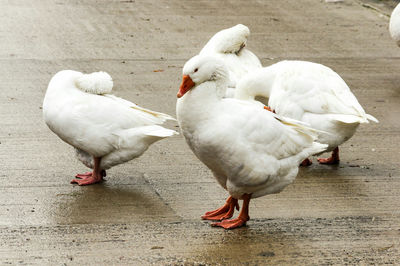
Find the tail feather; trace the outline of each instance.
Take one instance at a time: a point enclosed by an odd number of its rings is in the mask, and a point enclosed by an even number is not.
[[[306,158],[312,155],[321,153],[322,152],[326,150],[328,146],[328,144],[324,144],[317,142],[313,142],[313,144],[309,149],[310,154],[306,157]],[[304,157],[303,161],[305,159]]]
[[[151,126],[147,126],[142,128],[141,130],[143,134],[150,136],[160,137],[163,138],[175,135],[178,135],[179,133],[173,130],[162,127],[160,126],[155,125]]]
[[[335,120],[348,124],[359,123],[368,123],[368,120],[365,118],[360,116],[354,115],[336,114],[332,114],[331,117]]]
[[[365,114],[365,116],[350,115],[342,114],[332,114],[331,117],[336,120],[347,124],[360,123],[369,123],[368,119],[377,123],[379,122],[376,118],[371,115],[367,114]]]
[[[136,105],[132,105],[131,108],[142,111],[143,112],[150,114],[154,116],[163,120],[163,122],[167,120],[171,120],[176,121],[176,119],[171,116],[170,115],[159,112],[153,111]]]
[[[171,120],[176,121],[176,119],[171,116],[170,115],[144,108],[137,105],[136,104],[111,94],[107,94],[103,97],[107,97],[121,104],[138,111],[142,112],[147,115],[148,118],[153,121],[153,123],[161,124],[165,122],[167,120]]]
[[[327,134],[332,134],[330,133],[325,131],[312,128],[309,124],[304,122],[286,117],[280,116],[276,114],[273,114],[275,118],[276,119],[282,123],[291,127],[295,130],[303,134],[308,135],[313,138],[313,140],[317,139],[318,135],[318,134],[322,133]]]
[[[367,119],[376,123],[380,123],[378,122],[380,121],[373,116],[369,114],[366,114]]]

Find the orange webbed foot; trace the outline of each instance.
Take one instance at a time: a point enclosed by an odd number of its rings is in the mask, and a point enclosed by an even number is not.
[[[214,210],[215,211],[206,212],[201,218],[205,220],[221,220],[228,219],[232,217],[235,209],[239,210],[239,207],[238,200],[231,197],[229,197],[224,205],[218,209]]]
[[[92,176],[92,172],[86,172],[82,174],[76,174],[75,177],[79,178],[84,179],[88,177]]]
[[[79,177],[82,179],[75,179],[71,180],[71,184],[77,183],[80,186],[88,185],[98,183],[102,181],[104,179],[100,178],[97,178],[92,175],[91,176],[83,177]]]
[[[243,205],[241,211],[239,215],[236,219],[227,220],[223,220],[223,221],[211,224],[211,226],[216,227],[221,227],[225,229],[232,229],[241,227],[245,225],[246,225],[246,223],[250,218],[248,214],[249,208],[249,203],[251,198],[251,194],[243,194],[242,197],[243,201]],[[231,197],[227,199],[229,200]]]
[[[97,176],[92,172],[87,172],[83,174],[78,174],[74,177],[77,177],[77,179],[74,179],[69,183],[73,184],[75,183],[81,186],[93,184],[101,182],[104,180],[103,178],[106,174],[105,170],[101,171],[99,175]]]
[[[321,164],[326,164],[330,165],[339,164],[340,161],[338,160],[333,159],[335,158],[330,157],[328,158],[318,158],[318,162]]]
[[[246,225],[246,223],[249,219],[249,217],[245,218],[239,216],[238,218],[229,220],[223,220],[223,221],[211,224],[211,226],[216,227],[222,227],[225,229],[232,229],[241,227]]]
[[[339,150],[337,146],[333,151],[331,157],[327,158],[318,158],[318,162],[321,164],[328,164],[330,165],[339,164],[340,161],[339,156]]]
[[[300,166],[305,167],[312,165],[312,161],[308,158],[307,158],[304,160],[303,161],[300,165]]]

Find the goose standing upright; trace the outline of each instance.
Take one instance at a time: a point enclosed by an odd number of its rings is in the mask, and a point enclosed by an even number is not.
[[[393,11],[390,18],[389,29],[391,36],[391,37],[398,43],[396,44],[400,46],[400,4],[398,4]]]
[[[177,110],[177,118],[182,132],[188,144],[194,153],[213,173],[219,184],[229,192],[230,196],[227,200],[225,205],[214,211],[208,212],[201,218],[209,220],[223,220],[212,225],[230,229],[245,225],[249,218],[248,211],[250,199],[281,191],[296,178],[300,162],[312,154],[320,152],[326,149],[326,145],[314,142],[314,131],[301,125],[289,122],[273,113],[265,111],[262,104],[255,104],[231,98],[223,98],[228,82],[228,70],[222,61],[214,57],[200,56],[195,56],[186,63],[183,69],[183,80],[178,93]],[[225,220],[232,217],[235,208],[238,208],[238,199],[243,199],[243,207],[237,219]]]
[[[268,99],[268,105],[276,114],[293,119],[299,120],[308,124],[313,128],[320,130],[318,134],[318,142],[328,144],[328,146],[325,152],[333,151],[331,157],[317,159],[321,164],[335,164],[339,163],[339,146],[353,136],[360,123],[368,123],[368,120],[379,122],[376,118],[366,113],[341,77],[331,69],[323,65],[315,63],[303,61],[282,61],[267,67],[257,70],[245,76],[238,84],[235,93],[235,98],[243,100],[254,101],[256,96],[261,96]],[[305,166],[311,164],[311,160],[307,159],[301,164]]]
[[[84,74],[80,72],[69,70],[65,70],[57,73],[51,80],[47,89],[43,104],[43,114],[44,120],[50,129],[65,142],[76,148],[78,159],[94,171],[76,175],[78,179],[74,179],[70,182],[82,185],[88,185],[102,181],[106,169],[133,159],[144,153],[148,148],[154,142],[178,133],[157,125],[169,120],[175,120],[171,116],[142,108],[133,103],[110,94],[112,90],[113,84],[111,77],[106,72],[97,72],[90,74]]]
[[[250,34],[250,30],[247,26],[240,24],[233,27],[219,31],[212,37],[202,49],[199,54],[205,56],[209,56],[216,57],[223,60],[229,71],[229,82],[228,87],[230,88],[227,92],[227,97],[233,97],[236,84],[244,75],[254,70],[262,67],[261,63],[257,56],[249,50],[246,47],[247,40]]]

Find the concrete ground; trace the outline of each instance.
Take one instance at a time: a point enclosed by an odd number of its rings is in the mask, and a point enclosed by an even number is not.
[[[391,7],[372,0],[329,3],[321,0],[221,1],[197,0],[186,1],[172,0],[125,1],[93,0],[50,0],[32,1],[0,1],[0,264],[56,265],[169,264],[203,265],[208,264],[325,264],[398,264],[400,260],[400,74],[400,50],[390,38],[388,31],[388,16],[395,1],[386,1]],[[181,80],[181,70],[185,61],[197,53],[214,33],[239,23],[247,25],[252,31],[247,45],[267,65],[285,59],[301,59],[322,63],[336,70],[347,82],[366,111],[379,119],[379,124],[362,125],[355,136],[341,147],[341,164],[337,166],[322,166],[315,163],[307,169],[302,169],[296,181],[281,193],[251,201],[250,212],[251,219],[246,227],[231,231],[210,227],[209,222],[199,219],[202,214],[221,205],[228,195],[213,179],[208,169],[193,156],[181,135],[154,144],[142,157],[108,171],[107,182],[86,187],[69,184],[75,173],[88,170],[74,158],[74,150],[55,136],[42,121],[41,105],[49,79],[59,70],[72,69],[88,72],[105,70],[114,78],[115,94],[155,110],[175,114],[176,93]],[[176,123],[169,123],[170,128],[176,127]]]

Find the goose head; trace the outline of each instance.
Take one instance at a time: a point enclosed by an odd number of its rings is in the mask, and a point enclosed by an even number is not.
[[[177,97],[180,98],[190,90],[197,87],[201,84],[208,82],[214,82],[218,83],[217,87],[217,95],[222,97],[225,93],[227,84],[229,78],[229,74],[227,69],[225,65],[222,60],[213,57],[207,56],[203,56],[197,55],[185,63],[183,70],[183,79],[178,92]]]
[[[238,25],[220,31],[215,34],[207,43],[200,52],[200,54],[213,53],[234,54],[238,55],[245,46],[248,38],[250,34],[250,31],[248,27],[239,23]]]

